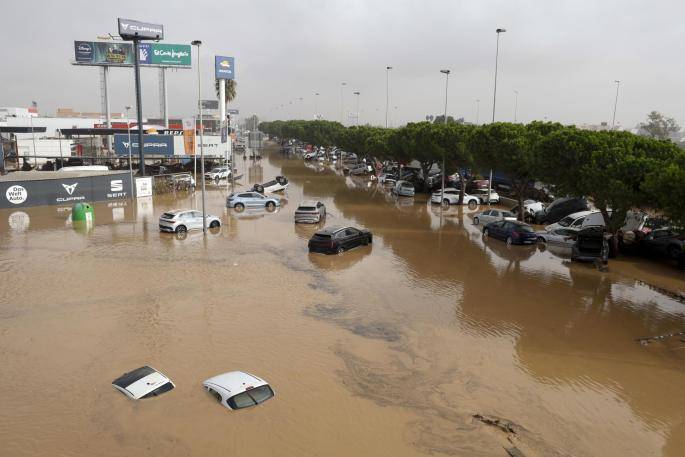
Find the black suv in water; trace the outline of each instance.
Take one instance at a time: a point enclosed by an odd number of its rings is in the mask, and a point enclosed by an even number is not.
[[[352,248],[372,243],[372,235],[370,231],[347,226],[338,226],[334,227],[329,227],[316,232],[310,240],[308,244],[309,252],[313,252],[327,254],[341,253]]]
[[[576,212],[585,211],[589,209],[587,202],[584,198],[572,198],[567,197],[556,199],[545,208],[535,214],[535,224],[551,224],[557,222],[568,215]]]

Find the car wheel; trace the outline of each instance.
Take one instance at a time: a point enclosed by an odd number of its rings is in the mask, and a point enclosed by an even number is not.
[[[368,243],[371,244],[372,244],[372,235],[369,235],[368,238]]]
[[[473,221],[474,225],[479,225],[479,219],[478,217],[474,217]]]
[[[534,223],[534,217],[528,214],[527,214],[525,215],[524,216],[524,221],[528,223]]]
[[[476,208],[477,204],[477,201],[475,200],[469,200],[468,204],[468,208],[471,209],[472,209]]]
[[[538,237],[537,240],[538,244],[542,246],[545,246],[546,244],[546,239],[545,241],[544,237]]]
[[[234,205],[234,207],[235,211],[240,212],[242,212],[245,208],[244,204],[240,203],[238,203]]]
[[[266,203],[266,209],[269,211],[274,211],[275,207],[275,203],[272,201],[270,201]]]
[[[217,177],[215,177],[214,181],[216,186],[218,186],[220,182],[220,179],[218,175]]]
[[[186,233],[187,231],[187,227],[183,225],[176,226],[175,233],[180,234]]]
[[[680,255],[681,249],[677,246],[670,246],[667,250],[668,257],[671,259],[678,259],[679,255]]]
[[[444,199],[442,203],[443,203],[444,206],[450,206],[451,203],[450,203],[449,199]]]
[[[508,238],[507,236],[506,242],[508,246],[511,246],[513,243],[513,241],[510,235]]]
[[[340,255],[341,254],[345,251],[344,250],[342,246],[337,248],[336,253]]]
[[[484,237],[487,238],[489,237],[489,231],[486,227],[486,229],[484,229],[483,234]]]
[[[220,226],[220,222],[216,220],[214,220],[210,223],[209,227],[212,228],[216,228]]]

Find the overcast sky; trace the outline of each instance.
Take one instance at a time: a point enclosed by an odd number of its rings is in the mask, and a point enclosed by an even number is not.
[[[244,115],[255,113],[266,119],[313,118],[315,111],[315,92],[319,92],[318,109],[327,119],[340,120],[341,82],[346,82],[343,95],[346,116],[357,109],[353,92],[358,90],[362,123],[385,124],[386,66],[390,65],[390,123],[396,125],[442,113],[444,108],[445,80],[439,69],[449,68],[448,114],[475,122],[480,99],[480,122],[490,121],[492,114],[496,27],[508,29],[501,37],[496,120],[514,121],[514,90],[518,91],[518,121],[544,119],[577,124],[611,121],[617,79],[621,81],[616,121],[627,128],[643,120],[650,110],[658,110],[684,123],[685,60],[682,53],[685,40],[685,1],[579,0],[488,1],[484,0],[252,0],[248,1],[150,0],[105,2],[36,0],[3,3],[0,56],[0,106],[28,106],[35,99],[41,112],[53,114],[58,107],[70,107],[78,111],[98,111],[100,107],[98,67],[73,67],[73,40],[95,40],[97,35],[116,32],[116,18],[123,17],[164,24],[166,43],[188,43],[195,38],[203,41],[201,60],[203,98],[213,98],[213,54],[235,55],[239,96],[232,105]],[[178,71],[169,74],[169,103],[171,115],[192,115],[197,95],[197,67]],[[123,106],[134,103],[133,71],[114,67],[110,84],[112,112],[123,111]],[[143,69],[144,116],[159,116],[157,70]]]

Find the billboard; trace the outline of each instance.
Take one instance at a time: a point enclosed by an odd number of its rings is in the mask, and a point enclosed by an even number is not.
[[[118,31],[122,39],[127,40],[137,39],[142,40],[163,40],[164,36],[163,25],[147,23],[128,19],[118,18]]]
[[[45,205],[72,205],[79,202],[108,201],[125,198],[129,198],[131,182],[129,172],[123,173],[104,173],[100,175],[64,178],[46,179],[27,181],[10,181],[0,182],[0,200],[0,208],[12,208]]]
[[[195,132],[196,124],[194,118],[184,118],[182,122],[183,122],[184,151],[185,155],[195,155]]]
[[[215,56],[215,79],[234,79],[235,77],[234,58],[225,56]]]
[[[135,57],[133,43],[113,42],[74,41],[75,60],[78,65],[88,65],[133,66]],[[183,44],[139,43],[139,50],[140,64],[144,66],[184,68],[191,68],[191,46]]]
[[[174,151],[173,135],[145,134],[143,151],[144,155],[151,155],[172,156]],[[126,134],[114,134],[114,149],[116,154],[122,156],[128,156],[129,152],[129,136]],[[138,155],[139,144],[137,135],[131,137],[131,153],[134,157]]]
[[[204,110],[218,110],[219,108],[219,104],[218,100],[201,100],[201,108]]]

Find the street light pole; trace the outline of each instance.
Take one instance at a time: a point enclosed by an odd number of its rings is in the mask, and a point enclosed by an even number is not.
[[[318,106],[318,98],[320,94],[317,92],[315,92],[315,120],[317,120],[319,119]]]
[[[352,93],[355,95],[356,95],[356,121],[355,119],[356,125],[359,125],[359,117],[360,113],[359,108],[359,100],[360,92],[358,91],[356,91]]]
[[[506,29],[500,28],[496,29],[497,34],[496,55],[495,69],[494,84],[493,99],[492,122],[495,123],[496,99],[497,84],[498,64],[499,42],[500,34],[506,32]]]
[[[385,128],[388,128],[388,120],[389,100],[389,74],[391,69],[392,71],[393,67],[391,66],[386,66],[386,100],[385,121]]]
[[[445,125],[447,125],[447,114],[448,92],[448,83],[449,79],[450,71],[449,69],[444,69],[439,71],[446,75],[445,94],[444,122]],[[442,176],[441,197],[441,204],[444,200],[445,178],[445,157],[443,152],[443,157],[441,171]]]
[[[476,115],[476,125],[479,125],[479,111],[480,99],[476,99],[477,108]]]
[[[514,116],[514,123],[517,123],[517,109],[518,97],[519,93],[518,90],[514,90],[515,96]]]
[[[447,124],[447,113],[448,93],[448,84],[449,76],[451,71],[448,69],[442,69],[444,70],[440,70],[440,72],[446,75],[445,96],[444,120],[444,124]]]
[[[340,95],[341,95],[340,117],[340,123],[344,125],[343,115],[344,109],[344,94],[343,89],[344,91],[344,86],[346,86],[346,82],[342,82],[341,85]]]
[[[198,82],[198,103],[200,123],[200,147],[201,169],[202,193],[202,207],[203,229],[204,235],[207,232],[205,196],[205,175],[204,164],[203,141],[203,119],[201,101],[201,78],[200,55],[200,47],[203,43],[199,40],[195,40],[190,43],[197,47]]]
[[[617,104],[619,89],[620,84],[620,80],[615,80],[616,86],[616,91],[615,102],[613,111],[612,122],[612,130],[614,129],[616,113]]]

